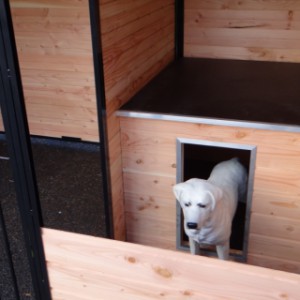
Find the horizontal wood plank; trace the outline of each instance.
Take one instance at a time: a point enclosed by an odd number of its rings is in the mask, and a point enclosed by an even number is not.
[[[170,197],[158,197],[154,195],[150,195],[145,193],[125,193],[125,208],[126,212],[134,213],[138,213],[142,216],[147,216],[159,219],[168,220],[173,223],[175,218],[176,212],[175,205],[172,205],[177,201],[173,195]]]
[[[111,2],[108,6],[107,4],[105,11],[101,11],[101,25],[102,34],[104,35],[110,32],[115,31],[124,26],[137,20],[140,16],[144,16],[154,12],[162,9],[173,4],[172,0],[163,1],[155,0],[146,0],[142,1],[129,2],[125,1],[118,3]],[[132,13],[133,9],[135,13]]]
[[[251,218],[251,232],[254,234],[258,234],[270,237],[277,237],[283,239],[291,240],[295,241],[300,242],[300,219],[295,219],[280,217],[275,216],[252,213]]]
[[[56,137],[66,136],[77,137],[84,140],[95,141],[99,140],[98,128],[92,50],[88,1],[67,0],[59,1],[19,1],[15,0],[10,2],[12,9],[12,16],[20,65],[22,81],[24,89],[26,107],[31,134]]]
[[[297,195],[286,192],[281,192],[283,193],[278,192],[274,193],[273,186],[271,191],[266,189],[256,190],[255,188],[252,201],[252,211],[258,213],[262,214],[287,218],[292,219],[299,219],[300,207],[300,203],[299,199]]]
[[[277,258],[275,259],[269,256],[266,256],[254,254],[250,254],[247,261],[249,264],[259,266],[276,270],[285,270],[286,272],[297,273],[295,274],[300,274],[300,263],[290,260],[279,259]]]
[[[156,217],[152,217],[141,213],[137,213],[133,214],[129,212],[126,212],[126,226],[128,238],[130,242],[135,243],[135,239],[138,243],[142,240],[144,245],[156,245],[154,244],[162,245],[162,248],[176,250],[176,235],[172,234],[171,236],[169,233],[176,230],[176,218],[174,213],[173,218],[164,219]],[[143,236],[147,236],[147,239],[141,239]]]
[[[53,299],[77,300],[94,299],[156,299],[160,298],[169,299],[182,299],[187,297],[191,299],[271,299],[275,298],[298,299],[300,282],[299,275],[282,272],[204,257],[196,257],[188,254],[131,244],[48,229],[43,229],[43,238],[52,294]]]
[[[287,9],[296,10],[300,10],[300,4],[298,1],[290,0],[278,0],[274,1],[270,0],[263,1],[259,0],[244,1],[236,0],[231,1],[217,0],[200,1],[196,0],[186,0],[185,3],[185,8],[190,9],[221,9],[228,10],[226,9],[241,10],[280,10]]]
[[[292,1],[261,1],[257,0],[253,1],[215,1],[213,0],[205,1],[186,0],[185,5],[184,42],[184,56],[191,57],[222,58],[233,59],[255,60],[299,62],[299,54],[300,8],[299,3]]]
[[[277,238],[269,237],[264,235],[256,234],[251,233],[249,241],[249,249],[248,247],[250,253],[260,255],[267,256],[280,259],[290,260],[299,263],[300,259],[299,252],[300,242],[292,240],[286,239]]]
[[[247,48],[284,49],[298,49],[300,44],[299,31],[295,30],[269,30],[261,29],[259,30],[246,27],[242,29],[230,28],[214,29],[216,28],[192,28],[185,30],[185,42],[188,44],[193,44],[201,46],[206,46],[241,47]],[[268,40],[265,39],[268,35]]]
[[[176,158],[174,155],[170,155],[161,153],[157,154],[157,152],[149,150],[145,146],[145,152],[142,150],[135,150],[133,154],[130,150],[122,150],[122,159],[123,171],[126,172],[132,171],[141,172],[158,173],[158,172],[167,176],[170,175],[175,176],[176,172]]]
[[[139,194],[147,192],[147,194],[169,198],[173,197],[173,193],[172,188],[175,183],[175,178],[172,176],[167,177],[165,176],[161,176],[161,174],[135,173],[127,172],[129,173],[123,173],[124,181],[124,192],[134,192]]]
[[[293,62],[298,63],[300,62],[298,49],[268,49],[261,47],[250,47],[246,48],[242,47],[231,47],[209,46],[202,46],[186,44],[184,52],[186,57],[194,57],[228,59],[255,60],[256,61],[272,61]]]
[[[30,9],[41,8],[47,8],[52,7],[50,8],[68,9],[76,7],[82,8],[86,8],[86,1],[84,0],[62,0],[58,1],[48,0],[31,0],[25,1],[19,0],[10,1],[13,2],[10,4],[12,8],[26,8]]]

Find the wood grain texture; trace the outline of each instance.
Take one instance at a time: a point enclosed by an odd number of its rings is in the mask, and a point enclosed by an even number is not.
[[[105,83],[106,102],[107,114],[107,125],[109,156],[110,172],[112,187],[113,213],[115,238],[121,240],[125,240],[125,216],[123,190],[120,136],[120,130],[119,119],[115,116],[115,112],[124,104],[168,64],[174,59],[174,0],[161,1],[157,0],[151,1],[147,0],[139,1],[126,0],[124,1],[100,1],[101,26]]]
[[[43,238],[53,300],[62,299],[66,300],[105,299],[186,299],[262,299],[298,299],[300,291],[300,279],[299,275],[230,262],[226,262],[211,258],[193,256],[189,254],[98,238],[48,229],[43,229]]]
[[[147,234],[143,235],[136,231],[140,231],[133,226],[135,218],[138,222],[146,216],[167,230],[166,221],[175,223],[176,218],[175,209],[176,201],[172,193],[172,187],[176,182],[176,138],[185,138],[257,146],[257,152],[250,224],[249,251],[249,263],[258,264],[264,267],[264,257],[268,258],[265,263],[266,266],[286,270],[293,270],[297,272],[299,264],[300,238],[299,230],[300,202],[299,166],[300,162],[300,133],[282,132],[242,128],[167,121],[151,120],[121,117],[122,159],[126,205],[125,210],[128,215],[127,219],[130,225],[127,236],[137,243],[171,249],[175,249],[176,245],[169,237],[175,234],[175,228],[169,227],[169,231],[166,235],[171,243],[160,242],[161,236],[157,236],[157,230],[150,226],[143,228]],[[155,205],[148,201],[151,197],[155,199]],[[165,213],[169,210],[169,214]]]
[[[75,0],[53,1],[20,1],[14,0],[10,2],[12,9],[12,16],[23,85],[30,132],[31,134],[54,137],[59,137],[63,136],[76,137],[89,141],[99,141],[94,76],[91,39],[89,11],[87,0],[79,1]]]
[[[256,60],[277,61],[300,62],[300,55],[299,48],[300,40],[299,36],[300,26],[300,6],[298,1],[274,1],[270,0],[264,1],[255,0],[245,1],[217,1],[211,0],[205,1],[185,0],[184,49],[185,56],[191,57],[226,58],[235,59]]]

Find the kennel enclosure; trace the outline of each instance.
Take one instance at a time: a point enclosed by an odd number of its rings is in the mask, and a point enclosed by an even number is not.
[[[92,59],[102,55],[103,61],[105,101],[104,112],[110,181],[110,192],[113,215],[114,235],[116,239],[168,249],[176,250],[176,203],[171,188],[176,182],[176,141],[177,137],[215,142],[250,145],[257,147],[248,243],[248,263],[299,274],[300,263],[299,258],[299,185],[298,181],[299,159],[298,89],[297,83],[299,60],[299,4],[295,1],[263,1],[253,0],[235,1],[159,0],[127,1],[91,1],[100,12],[101,48],[92,55],[89,27],[88,1],[49,1],[15,1],[11,1],[20,56],[22,75],[27,83],[24,87],[29,113],[38,118],[30,125],[34,134],[60,137],[65,136],[98,141],[99,135],[95,121],[97,117]],[[68,294],[75,276],[81,284],[77,286],[83,294],[93,293],[97,288],[90,276],[82,277],[82,272],[94,272],[75,258],[77,236],[43,228],[43,239],[46,250],[50,284],[55,295]],[[286,281],[275,294],[284,299],[297,290],[297,275],[266,270],[271,279],[273,274]],[[118,266],[118,258],[125,257],[128,268],[139,266],[129,253],[136,246],[109,241],[109,247],[116,247],[113,265]],[[108,294],[117,294],[117,286],[101,277],[96,285],[104,284]],[[70,84],[79,89],[71,90],[66,86],[49,94],[45,91],[54,84]],[[160,267],[158,281],[164,283],[170,273],[168,268]],[[151,249],[157,257],[168,257],[171,252],[160,249]],[[105,263],[106,254],[92,252],[91,258]],[[86,245],[95,243],[99,248],[106,243],[98,239],[86,238]],[[37,22],[44,34],[37,37],[30,31]],[[51,30],[65,27],[63,38]],[[61,64],[55,65],[50,62],[62,53]],[[260,269],[253,269],[250,265],[253,282]],[[71,107],[74,118],[70,118],[64,107]],[[170,69],[178,78],[175,84],[170,75]],[[274,291],[271,280],[266,293]],[[137,252],[142,254],[144,246],[137,246]],[[67,124],[67,133],[61,130],[62,124]],[[224,270],[219,262],[212,262],[219,269]],[[123,292],[132,295],[132,290],[124,288]],[[209,295],[213,295],[210,287],[205,283]],[[64,93],[68,97],[63,100],[57,101]],[[60,75],[54,69],[65,68]],[[247,282],[248,276],[241,276],[241,281]],[[52,118],[57,113],[63,121]],[[61,237],[67,247],[62,250]],[[198,259],[197,266],[207,261]],[[272,97],[278,98],[278,103],[272,102]],[[186,114],[186,107],[193,113]],[[69,256],[76,261],[65,260]],[[50,68],[49,76],[44,73]],[[234,115],[233,106],[238,109]],[[176,103],[180,96],[183,101]],[[143,252],[149,258],[149,252]],[[41,43],[43,37],[48,39]],[[185,82],[187,87],[181,88]]]

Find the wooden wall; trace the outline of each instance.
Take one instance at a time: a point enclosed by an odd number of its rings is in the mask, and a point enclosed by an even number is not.
[[[96,105],[94,76],[88,0],[77,1],[73,0],[11,0],[12,15],[24,91],[29,124],[31,134],[54,137],[59,137],[63,136],[76,137],[91,141],[99,141]]]
[[[121,155],[119,119],[115,116],[115,112],[120,106],[126,102],[174,58],[174,0],[149,0],[137,1],[127,0],[122,1],[102,0],[100,4],[101,24],[105,82],[106,104],[110,172],[111,172],[112,193],[115,237],[117,239],[125,239],[125,226],[123,200],[123,185]]]
[[[104,239],[47,229],[43,229],[43,234],[51,291],[53,300],[80,300],[103,299],[133,300],[160,299],[226,299],[239,300],[292,299],[298,299],[300,291],[300,279],[299,275],[229,262],[203,257],[197,257],[187,254]]]
[[[300,273],[300,196],[300,182],[299,178],[300,158],[300,133],[279,132],[239,128],[143,119],[121,117],[122,144],[122,153],[125,200],[125,209],[128,239],[132,242],[141,244],[170,249],[176,249],[176,201],[171,188],[176,182],[176,141],[177,137],[257,146],[257,154],[250,228],[248,263],[276,269]]]
[[[277,61],[300,62],[300,1],[286,0],[280,0],[276,1],[270,0],[235,0],[231,1],[227,0],[209,0],[205,1],[191,0],[185,0],[185,11],[184,56],[191,57],[224,58],[236,59],[255,60]]]

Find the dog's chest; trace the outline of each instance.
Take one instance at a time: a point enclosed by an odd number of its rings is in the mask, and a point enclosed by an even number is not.
[[[222,229],[222,228],[203,227],[199,232],[195,233],[192,237],[195,241],[201,244],[205,244],[214,245],[221,243],[224,241],[224,233]]]

